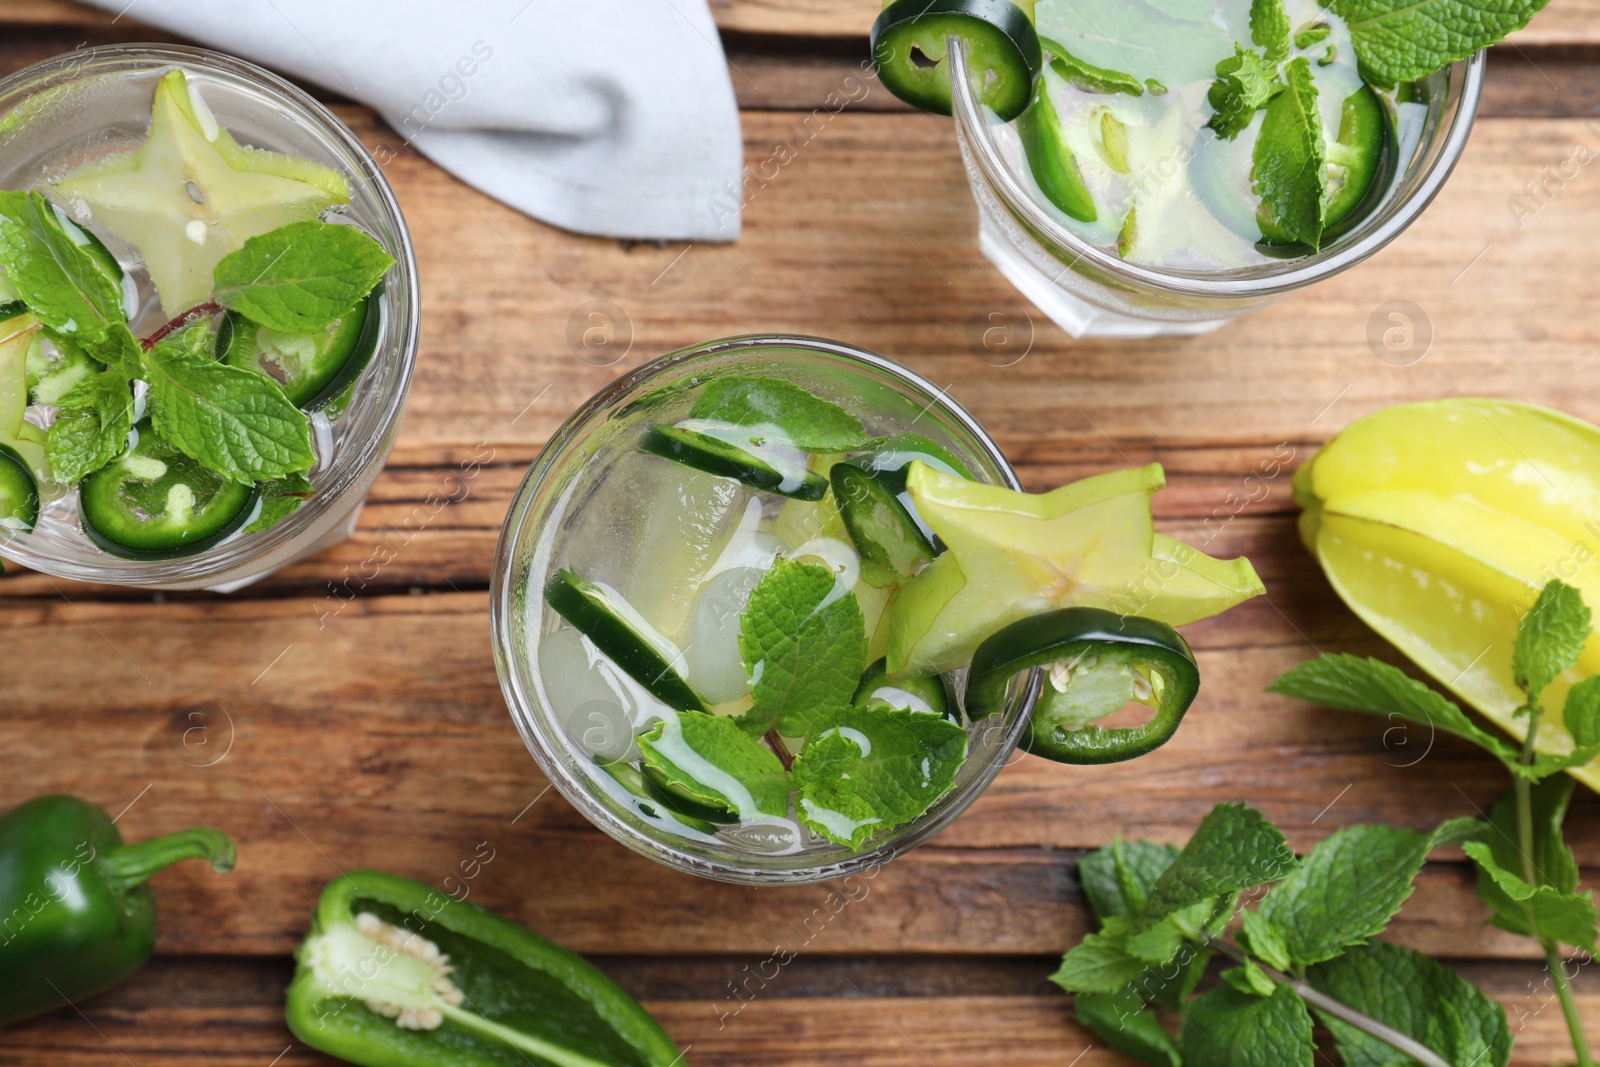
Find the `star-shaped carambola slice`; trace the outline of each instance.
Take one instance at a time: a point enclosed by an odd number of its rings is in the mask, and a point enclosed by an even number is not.
[[[244,148],[222,127],[179,69],[162,76],[155,91],[149,135],[139,149],[85,166],[56,184],[53,194],[76,220],[111,233],[139,249],[167,315],[175,315],[208,299],[217,263],[252,237],[315,216],[326,207],[349,201],[349,184],[340,173],[311,161],[278,153]]]
[[[1094,476],[1044,494],[1029,494],[961,479],[913,461],[906,487],[921,516],[949,548],[900,589],[889,609],[888,669],[891,674],[944,672],[967,664],[980,641],[1021,618],[1064,607],[1087,606],[1151,618],[1176,626],[1209,617],[1265,591],[1248,559],[1221,561],[1154,531],[1149,500],[1165,481],[1160,464]]]

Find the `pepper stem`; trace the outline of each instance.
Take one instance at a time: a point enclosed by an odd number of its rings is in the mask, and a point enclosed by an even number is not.
[[[142,884],[159,871],[185,859],[202,858],[208,860],[215,871],[225,873],[232,869],[236,861],[236,847],[228,835],[209,828],[194,828],[146,841],[122,845],[99,856],[98,862],[108,882],[116,889],[124,892]]]

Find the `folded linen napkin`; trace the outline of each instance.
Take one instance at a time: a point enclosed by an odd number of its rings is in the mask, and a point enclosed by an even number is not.
[[[734,240],[738,235],[742,147],[737,108],[715,24],[705,0],[497,0],[440,5],[432,0],[322,0],[90,0],[98,5],[320,85],[376,108],[407,142],[466,182],[529,215],[574,231],[643,239]]]

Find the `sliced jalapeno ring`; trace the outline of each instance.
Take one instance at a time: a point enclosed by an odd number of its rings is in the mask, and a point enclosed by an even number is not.
[[[1009,0],[894,0],[881,11],[871,30],[871,47],[879,79],[894,94],[917,108],[948,116],[952,110],[946,47],[948,38],[959,37],[967,45],[967,60],[981,102],[994,110],[1003,121],[1013,119],[1026,108],[1044,56],[1030,16],[1031,2],[1024,7]]]
[[[952,714],[952,702],[942,675],[915,676],[892,680],[887,677],[885,659],[879,658],[867,668],[852,699],[852,706],[869,710],[900,710],[934,714],[955,721],[957,717]]]
[[[1174,733],[1199,690],[1199,671],[1189,646],[1174,629],[1154,620],[1116,614],[1102,609],[1079,607],[1058,610],[1021,620],[998,631],[979,646],[972,660],[965,697],[966,712],[975,720],[1004,709],[1011,679],[1020,672],[1036,667],[1049,669],[1021,746],[1030,753],[1068,764],[1095,764],[1119,762],[1141,756],[1163,745]],[[1131,700],[1151,706],[1155,713],[1142,726],[1123,728],[1101,727],[1095,722],[1116,712]]]
[[[862,560],[862,577],[871,584],[880,588],[911,578],[936,555],[935,548],[884,479],[850,463],[837,463],[830,469],[829,476],[833,495],[843,523]]]

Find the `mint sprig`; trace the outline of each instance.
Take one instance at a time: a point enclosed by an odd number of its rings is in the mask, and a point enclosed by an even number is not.
[[[1349,828],[1320,843],[1298,864],[1287,863],[1282,836],[1258,812],[1240,805],[1218,805],[1180,852],[1148,842],[1116,842],[1082,859],[1078,876],[1101,928],[1065,955],[1053,981],[1078,997],[1078,1020],[1119,1050],[1161,1067],[1311,1064],[1311,1010],[1339,1034],[1344,1063],[1381,1067],[1412,1061],[1435,1067],[1477,1062],[1483,1067],[1505,1067],[1510,1054],[1504,1010],[1431,961],[1394,946],[1364,943],[1383,929],[1405,897],[1429,850],[1487,830],[1473,819],[1454,820],[1427,834],[1369,826]],[[1238,964],[1222,974],[1222,984],[1195,999],[1189,971],[1216,951]],[[1245,888],[1263,876],[1270,887],[1257,910],[1244,909],[1237,943],[1223,937]],[[1366,972],[1377,964],[1391,967],[1384,981],[1418,981],[1427,996],[1373,997],[1371,990],[1385,988]],[[1183,1021],[1172,1049],[1157,1034],[1151,1004],[1182,1012]],[[1453,1058],[1463,1048],[1489,1051],[1481,1060]],[[1164,901],[1191,901],[1157,919]],[[1157,965],[1149,951],[1159,945],[1167,957]],[[1350,989],[1352,974],[1367,986]],[[1212,888],[1217,896],[1194,900]]]
[[[1287,63],[1283,70],[1285,89],[1271,97],[1253,152],[1253,183],[1263,208],[1289,239],[1319,248],[1325,219],[1327,176],[1324,135],[1310,63],[1303,55]]]
[[[1525,698],[1526,735],[1519,749],[1478,727],[1451,701],[1386,664],[1350,656],[1325,656],[1297,668],[1274,682],[1273,690],[1332,706],[1421,722],[1476,743],[1512,772],[1512,786],[1493,807],[1486,831],[1462,847],[1479,869],[1479,896],[1491,906],[1495,926],[1536,939],[1544,951],[1580,1064],[1593,1063],[1558,946],[1571,943],[1593,954],[1600,945],[1600,913],[1591,892],[1579,891],[1577,863],[1560,836],[1572,783],[1552,775],[1600,756],[1600,677],[1586,678],[1570,688],[1562,715],[1575,746],[1566,756],[1535,752],[1547,687],[1577,664],[1591,633],[1591,616],[1578,591],[1555,580],[1546,585],[1518,628],[1509,666]],[[1416,1020],[1406,1031],[1455,1061],[1504,1063],[1509,1055],[1510,1039],[1473,1029],[1471,1005],[1455,1004],[1448,1012],[1427,1017],[1426,1036]],[[1374,954],[1389,951],[1373,944],[1362,951]],[[1374,1056],[1352,1062],[1388,1063]]]
[[[283,333],[301,333],[319,329],[347,313],[378,284],[394,261],[371,236],[354,227],[312,220],[291,224],[247,240],[241,248],[221,259],[215,270],[215,301],[257,323]]]
[[[752,591],[741,620],[739,646],[754,700],[740,724],[757,737],[775,727],[783,736],[808,738],[838,721],[839,712],[848,707],[866,665],[867,642],[863,617],[853,592],[838,587],[839,577],[827,567],[779,557]]]
[[[933,714],[893,710],[850,709],[839,714],[833,723],[808,740],[793,766],[797,813],[808,826],[838,844],[856,848],[871,837],[919,817],[949,790],[967,754],[967,733],[960,725]]]
[[[789,382],[775,378],[735,375],[715,378],[706,387],[690,411],[689,419],[720,423],[751,430],[750,444],[786,446],[810,453],[845,453],[869,448],[877,439],[868,435],[859,420],[843,408]]]
[[[1420,79],[1497,42],[1524,26],[1549,0],[1334,0],[1330,10],[1347,22],[1363,78],[1376,85],[1387,86]]]
[[[121,291],[67,229],[49,201],[37,192],[0,191],[0,263],[10,284],[42,324],[77,341],[91,341],[104,337],[111,326],[124,324]]]
[[[60,400],[58,413],[47,434],[45,448],[53,479],[64,485],[70,485],[107,464],[125,449],[132,428],[135,403],[130,380],[120,368],[110,368],[83,379]]]
[[[243,484],[278,478],[310,469],[316,462],[308,419],[268,377],[219,363],[213,355],[213,336],[208,325],[198,323],[170,335],[144,354],[144,378],[150,386],[148,401],[156,431],[184,453],[219,475]]]

